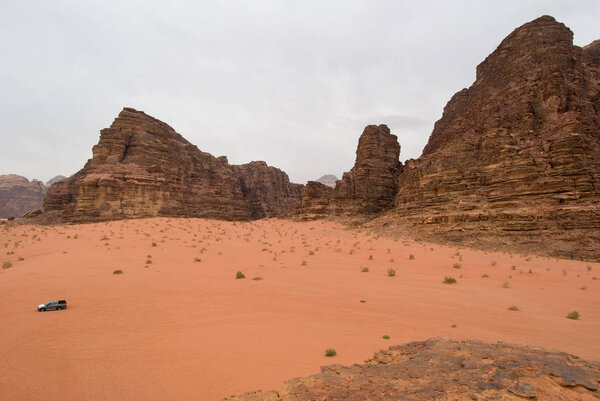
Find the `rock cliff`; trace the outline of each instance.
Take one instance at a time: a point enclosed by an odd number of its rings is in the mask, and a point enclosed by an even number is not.
[[[476,81],[470,88],[461,90],[448,102],[441,119],[437,122],[421,157],[408,162],[403,173],[399,178],[395,209],[391,220],[406,223],[420,233],[430,238],[486,245],[503,244],[512,246],[529,245],[523,250],[547,250],[554,255],[600,259],[600,69],[592,62],[595,46],[588,47],[587,53],[572,44],[572,31],[551,17],[545,16],[517,28],[477,68]]]
[[[0,218],[4,218],[13,217],[18,218],[23,216],[26,212],[36,209],[41,209],[46,192],[46,188],[43,182],[34,179],[31,182],[25,177],[13,174],[7,175],[0,175]]]
[[[217,157],[201,151],[163,122],[131,108],[125,108],[108,128],[101,130],[99,143],[93,147],[93,156],[79,172],[52,185],[45,200],[45,218],[52,220],[77,221],[87,221],[160,216],[191,217],[202,217],[235,220],[246,220],[280,215],[286,212],[290,204],[299,199],[302,185],[290,183],[285,173],[260,161],[238,166],[229,165],[226,157]]]
[[[292,212],[292,217],[305,220],[319,218],[325,215],[348,216],[367,215],[371,216],[393,207],[397,188],[398,176],[402,168],[399,158],[400,148],[396,136],[391,134],[389,128],[385,125],[368,125],[360,136],[356,154],[355,166],[349,171],[343,174],[342,179],[337,181],[333,191],[326,189],[324,184],[310,181],[303,193],[301,203],[296,206]]]
[[[476,80],[472,86],[455,94],[445,107],[442,118],[436,123],[421,157],[408,161],[401,167],[392,161],[397,158],[395,137],[382,146],[388,153],[370,159],[357,155],[357,164],[337,185],[328,207],[328,216],[343,215],[344,208],[356,216],[378,217],[366,225],[393,232],[412,233],[421,238],[468,245],[547,253],[558,256],[600,260],[600,41],[581,48],[573,45],[571,30],[546,15],[517,28],[477,67]],[[320,215],[311,211],[311,206],[325,202],[306,189],[301,206],[294,211],[295,218],[311,218]]]
[[[225,398],[224,401],[308,401],[317,400],[376,401],[399,400],[442,400],[447,401],[496,400],[515,401],[527,399],[552,400],[595,400],[599,398],[600,366],[598,362],[586,361],[572,355],[535,348],[502,343],[488,344],[472,340],[466,341],[438,338],[395,346],[378,352],[363,364],[349,366],[335,365],[321,367],[321,373],[304,378],[295,378],[288,381],[277,391],[257,391]]]

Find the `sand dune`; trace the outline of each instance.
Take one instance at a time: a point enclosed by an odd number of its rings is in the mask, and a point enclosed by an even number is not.
[[[326,222],[297,223],[279,219],[237,223],[207,220],[157,218],[82,225],[5,227],[0,230],[3,268],[0,272],[0,289],[4,299],[0,304],[0,400],[215,400],[245,391],[280,387],[285,379],[317,373],[320,365],[335,363],[350,364],[369,358],[375,350],[391,345],[438,336],[539,345],[600,361],[600,279],[600,264],[460,249],[371,235]],[[60,298],[70,302],[66,311],[37,313],[36,304]],[[337,357],[324,357],[325,348],[336,348]],[[566,315],[576,309],[581,320],[566,319]],[[443,284],[444,276],[456,277],[457,284]],[[246,279],[235,279],[238,270],[244,272]],[[387,276],[391,267],[397,275]]]

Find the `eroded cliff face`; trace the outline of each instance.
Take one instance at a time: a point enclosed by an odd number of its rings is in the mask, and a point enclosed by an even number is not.
[[[287,211],[286,207],[300,196],[301,186],[290,183],[285,173],[262,162],[255,162],[240,166],[230,166],[225,156],[217,158],[200,150],[177,133],[167,124],[134,109],[124,108],[110,127],[102,130],[99,142],[93,149],[93,158],[76,174],[52,185],[44,202],[46,218],[70,221],[89,221],[160,216],[189,217],[201,217],[234,220],[246,220],[280,215]]]
[[[558,256],[600,260],[600,41],[582,48],[572,45],[572,31],[547,15],[517,28],[477,68],[477,78],[473,85],[456,93],[445,107],[442,118],[437,122],[421,157],[402,166],[396,164],[399,148],[394,137],[382,135],[384,142],[371,139],[380,136],[364,135],[377,127],[369,125],[360,139],[356,166],[338,182],[333,195],[307,187],[300,207],[294,210],[294,218],[317,218],[326,213],[328,217],[348,215],[370,219],[367,226],[399,233],[410,233],[425,239],[454,242],[466,245],[548,253]],[[371,143],[363,147],[363,137]]]
[[[319,218],[330,215],[352,217],[363,215],[372,216],[393,207],[397,188],[398,176],[402,168],[399,158],[400,148],[396,136],[391,134],[389,128],[385,125],[368,125],[360,136],[356,154],[355,166],[349,171],[343,174],[342,179],[337,181],[333,191],[324,184],[312,181],[308,183],[302,195],[302,201],[293,210],[291,217],[302,220],[307,220]]]
[[[30,181],[22,176],[14,174],[0,175],[0,218],[7,218],[11,217],[18,218],[22,217],[25,213],[31,210],[41,209],[46,192],[46,188],[42,181],[34,180]]]
[[[546,15],[513,31],[488,58],[477,67],[477,80],[472,86],[457,93],[448,104],[441,119],[437,122],[421,157],[408,162],[399,182],[393,219],[410,225],[423,235],[433,238],[477,244],[530,244],[529,249],[544,248],[554,255],[600,259],[600,70],[581,49],[572,45],[572,31]]]

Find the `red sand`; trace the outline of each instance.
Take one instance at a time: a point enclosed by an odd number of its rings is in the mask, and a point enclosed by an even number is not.
[[[358,363],[390,345],[440,336],[539,345],[600,361],[600,280],[599,264],[460,249],[373,236],[326,222],[298,223],[282,220],[235,223],[205,220],[158,218],[54,227],[24,226],[0,229],[1,262],[12,261],[12,267],[0,270],[0,357],[0,400],[54,401],[75,400],[213,400],[250,390],[278,388],[288,378],[317,373],[320,365]],[[38,303],[64,298],[70,303],[66,311],[37,313]],[[566,319],[566,315],[575,309],[581,314],[581,320]],[[335,348],[339,356],[325,358],[325,348]],[[442,284],[445,275],[457,278],[458,284]],[[387,277],[388,268],[396,269],[396,277]],[[238,269],[248,278],[235,280]],[[507,310],[513,304],[521,310]],[[112,274],[118,268],[123,274]]]

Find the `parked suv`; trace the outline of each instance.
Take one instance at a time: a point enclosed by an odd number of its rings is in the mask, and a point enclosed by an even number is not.
[[[57,301],[51,301],[44,304],[42,304],[38,305],[38,311],[42,312],[48,310],[58,310],[65,309],[67,308],[67,304],[66,300],[59,300]]]

